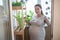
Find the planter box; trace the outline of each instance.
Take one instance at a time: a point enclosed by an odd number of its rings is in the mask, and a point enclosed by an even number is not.
[[[15,37],[16,40],[23,40],[24,38],[24,30],[23,30],[19,32],[15,31],[14,33]]]
[[[12,6],[12,10],[22,10],[22,8],[21,6]],[[23,8],[25,10],[27,8]]]

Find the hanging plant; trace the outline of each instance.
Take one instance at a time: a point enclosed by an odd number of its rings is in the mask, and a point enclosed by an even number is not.
[[[21,0],[21,2],[27,2],[29,0]]]

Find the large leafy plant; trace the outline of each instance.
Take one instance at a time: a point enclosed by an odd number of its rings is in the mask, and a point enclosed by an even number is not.
[[[34,12],[30,10],[29,13],[31,15],[27,15],[25,12],[25,21],[28,22],[31,20],[34,13]],[[27,23],[28,26],[31,24]]]
[[[19,25],[18,29],[19,27],[20,29],[20,31],[23,27],[21,26],[23,26],[22,19],[22,13],[21,15],[20,11],[15,15],[17,16],[14,16],[16,19]],[[26,11],[23,15],[25,16],[24,20],[29,22],[31,20],[34,13],[34,12],[30,10],[29,13],[31,15],[27,15]],[[31,24],[26,24],[29,25]]]
[[[14,16],[16,19],[19,25],[20,31],[22,28],[22,13],[21,15],[20,11],[15,15],[17,16]]]

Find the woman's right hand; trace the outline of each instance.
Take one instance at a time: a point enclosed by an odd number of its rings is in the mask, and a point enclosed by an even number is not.
[[[26,24],[30,25],[30,22],[26,20],[25,19]]]

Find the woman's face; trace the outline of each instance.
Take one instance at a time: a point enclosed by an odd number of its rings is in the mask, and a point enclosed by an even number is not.
[[[38,16],[41,12],[41,8],[39,6],[35,6],[35,11],[37,15],[38,13]]]

